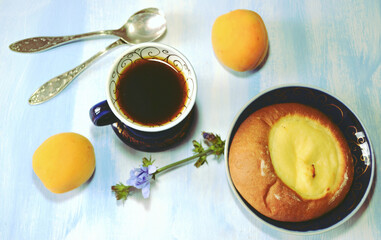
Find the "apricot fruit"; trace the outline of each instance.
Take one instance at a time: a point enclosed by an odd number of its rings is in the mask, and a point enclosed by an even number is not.
[[[87,181],[92,175],[95,169],[95,156],[94,149],[90,141],[85,137],[79,134],[69,132],[67,133],[61,133],[50,137],[41,144],[36,150],[34,154],[32,163],[34,172],[39,178],[47,189],[54,193],[65,193],[78,187]]]
[[[238,9],[220,16],[216,19],[212,27],[212,34],[211,36],[213,49],[218,60],[227,67],[233,70],[241,72],[252,70],[258,67],[265,58],[268,50],[268,37],[265,25],[261,17],[256,12],[244,9]]]

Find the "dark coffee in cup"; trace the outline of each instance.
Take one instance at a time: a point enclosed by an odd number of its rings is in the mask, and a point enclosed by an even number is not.
[[[98,126],[113,125],[117,124],[140,134],[153,136],[154,134],[163,135],[176,130],[190,115],[195,104],[197,93],[197,83],[196,76],[191,64],[182,53],[171,47],[163,44],[149,42],[138,44],[132,46],[116,60],[111,69],[106,85],[106,91],[107,99],[93,106],[90,110],[90,116],[94,124]]]
[[[134,122],[147,126],[153,126],[162,125],[169,122],[180,114],[186,104],[188,92],[186,80],[182,72],[172,62],[158,58],[144,58],[131,63],[123,69],[116,83],[116,102],[122,113]]]

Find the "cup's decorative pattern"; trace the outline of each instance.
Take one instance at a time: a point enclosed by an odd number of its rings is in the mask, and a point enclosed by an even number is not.
[[[159,59],[166,62],[176,68],[178,72],[184,76],[188,88],[187,95],[187,100],[183,108],[179,114],[174,118],[170,121],[164,125],[176,121],[186,116],[183,114],[188,114],[192,109],[194,102],[195,101],[191,102],[192,96],[195,97],[196,85],[196,81],[194,73],[188,61],[180,54],[171,48],[164,45],[151,44],[153,45],[142,46],[137,48],[130,51],[121,58],[116,65],[111,75],[111,79],[109,82],[109,91],[111,103],[118,112],[124,117],[126,121],[134,124],[139,125],[130,118],[124,115],[120,109],[119,105],[117,103],[117,94],[119,90],[117,86],[117,83],[124,69],[130,65],[135,63],[138,61],[142,61],[150,59]],[[163,125],[155,125],[153,126],[145,126],[143,127],[152,128],[161,126]]]

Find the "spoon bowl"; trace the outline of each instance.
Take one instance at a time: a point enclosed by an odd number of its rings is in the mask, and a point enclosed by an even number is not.
[[[166,29],[166,20],[163,16],[165,15],[161,11],[155,8],[149,8],[140,11],[131,16],[125,25],[122,26],[119,30],[123,32],[124,36],[120,35],[119,36],[128,43],[132,44],[136,44],[146,42],[153,41],[160,37],[165,33]]]

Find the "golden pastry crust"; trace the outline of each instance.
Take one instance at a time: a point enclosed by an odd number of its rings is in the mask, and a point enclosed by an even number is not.
[[[248,203],[258,211],[268,217],[280,221],[298,222],[316,218],[326,213],[334,208],[344,199],[350,188],[353,178],[353,162],[350,151],[345,139],[336,125],[332,123],[328,117],[316,109],[297,103],[285,103],[272,105],[261,109],[253,113],[241,124],[234,137],[231,144],[229,154],[229,168],[232,181],[237,190]],[[339,173],[339,183],[336,189],[330,189],[324,196],[317,199],[305,199],[289,187],[276,175],[269,152],[269,134],[272,127],[282,116],[299,115],[316,121],[329,129],[338,145],[340,154],[343,160],[339,163],[343,171]]]

